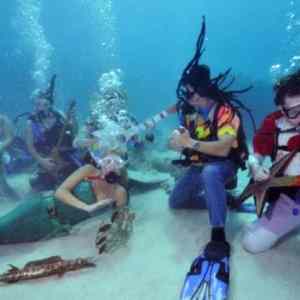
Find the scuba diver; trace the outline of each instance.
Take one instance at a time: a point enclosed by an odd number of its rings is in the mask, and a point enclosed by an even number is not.
[[[286,176],[291,176],[292,179],[300,175],[300,79],[300,69],[292,74],[285,76],[274,85],[275,98],[274,101],[278,110],[268,115],[263,121],[262,125],[255,135],[253,141],[254,154],[250,156],[249,163],[249,167],[254,181],[258,182],[262,182],[266,180],[270,177],[270,169],[264,166],[264,161],[266,157],[270,157],[275,164],[284,156],[294,151],[295,154],[284,169],[281,175]],[[274,246],[281,238],[300,226],[300,185],[296,186],[287,186],[272,188],[268,191],[267,198],[269,205],[265,213],[253,223],[249,224],[246,228],[242,242],[244,248],[251,253],[259,253],[267,250]]]
[[[203,16],[202,28],[197,41],[196,53],[183,72],[177,88],[178,101],[177,106],[180,124],[179,129],[174,130],[170,138],[169,144],[172,149],[182,153],[184,158],[173,162],[189,168],[186,173],[176,184],[169,198],[169,206],[173,209],[199,209],[208,208],[211,228],[211,239],[206,246],[203,252],[195,259],[187,276],[181,294],[181,299],[210,299],[219,300],[227,299],[229,280],[229,268],[230,246],[226,238],[224,229],[226,220],[227,198],[226,189],[231,189],[235,187],[237,182],[237,170],[244,167],[248,156],[248,152],[239,108],[246,108],[237,98],[238,94],[245,92],[250,88],[238,91],[227,90],[233,82],[226,83],[230,69],[212,79],[209,67],[198,63],[203,52],[202,48],[205,38],[205,20]]]
[[[12,187],[7,183],[6,174],[5,176],[6,171],[5,166],[8,154],[7,155],[7,151],[14,139],[14,135],[13,128],[11,121],[5,116],[4,115],[0,115],[0,196],[2,196],[14,199],[18,199],[19,197]]]
[[[81,162],[72,144],[77,131],[77,123],[74,110],[75,102],[71,103],[66,117],[61,113],[56,110],[53,106],[54,102],[54,92],[56,75],[54,75],[46,91],[39,91],[35,99],[35,109],[28,119],[28,123],[26,131],[26,140],[28,149],[30,153],[39,166],[37,173],[30,181],[32,188],[37,191],[49,190],[52,189],[76,169],[81,166]]]
[[[121,79],[122,70],[118,69],[102,74],[98,82],[99,84],[99,90],[93,95],[91,103],[91,111],[90,118],[92,126],[88,128],[97,128],[93,131],[103,131],[106,127],[110,127],[114,126],[116,131],[119,131],[119,142],[124,144],[129,150],[138,151],[143,150],[147,143],[153,143],[155,138],[154,134],[151,130],[154,126],[145,127],[141,128],[138,121],[128,110],[128,95]],[[82,139],[78,139],[79,145],[85,145],[88,141],[87,137]]]

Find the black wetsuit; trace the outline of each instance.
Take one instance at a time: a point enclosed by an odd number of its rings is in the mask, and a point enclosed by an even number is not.
[[[76,150],[72,145],[74,137],[72,131],[68,127],[64,133],[62,141],[59,150],[59,155],[68,163],[66,167],[61,170],[57,176],[55,176],[44,169],[40,168],[35,176],[30,181],[31,186],[36,190],[47,190],[55,188],[56,185],[60,183],[75,170],[83,164]],[[65,119],[58,111],[52,111],[52,113],[56,119],[54,124],[50,129],[44,127],[42,117],[38,115],[32,115],[28,118],[31,122],[34,147],[42,157],[49,157],[53,149],[56,147],[62,131],[64,127]]]

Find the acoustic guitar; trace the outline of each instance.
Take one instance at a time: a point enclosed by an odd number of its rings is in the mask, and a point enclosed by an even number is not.
[[[72,112],[74,109],[76,105],[76,101],[72,100],[69,105],[68,109],[66,113],[66,116],[64,124],[61,130],[56,144],[52,150],[49,156],[50,159],[54,161],[56,165],[55,170],[51,171],[51,175],[55,178],[59,177],[61,171],[65,168],[69,166],[70,162],[68,162],[62,157],[61,152],[62,148],[62,144],[64,140],[66,134],[68,134],[68,130],[70,130],[70,126],[72,117]]]

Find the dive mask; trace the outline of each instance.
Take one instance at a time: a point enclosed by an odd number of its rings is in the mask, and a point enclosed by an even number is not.
[[[300,114],[300,104],[297,105],[292,107],[290,107],[288,108],[283,106],[283,110],[286,115],[289,119],[296,119]]]
[[[121,170],[125,165],[125,163],[123,159],[122,159],[117,155],[113,154],[109,154],[102,159],[97,162],[98,165],[106,176],[108,174],[111,172],[117,172]]]
[[[94,155],[95,153],[90,152],[92,158],[97,167],[97,168],[101,169],[103,175],[99,176],[89,176],[89,179],[93,180],[98,179],[104,179],[107,183],[112,184],[113,184],[117,183],[121,181],[121,177],[119,174],[121,169],[125,166],[125,162],[118,156],[114,154],[110,154],[101,159],[101,158]]]
[[[99,166],[103,172],[105,181],[110,184],[114,184],[120,182],[121,178],[119,174],[121,169],[125,166],[125,162],[118,156],[114,154],[109,154],[100,161],[100,165]]]

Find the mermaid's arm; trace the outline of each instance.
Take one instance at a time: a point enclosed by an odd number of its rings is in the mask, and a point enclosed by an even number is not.
[[[96,171],[95,167],[91,165],[85,165],[74,172],[68,177],[65,180],[58,188],[55,193],[55,197],[66,204],[71,206],[85,211],[90,212],[91,209],[89,205],[85,203],[75,196],[72,192],[75,187],[81,182],[90,176],[94,176],[96,172]]]

